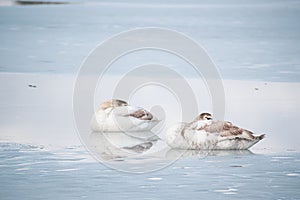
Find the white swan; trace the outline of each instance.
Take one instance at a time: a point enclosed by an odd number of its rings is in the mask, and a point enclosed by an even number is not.
[[[92,131],[111,132],[117,132],[121,131],[125,132],[140,131],[148,131],[152,129],[159,121],[156,117],[146,110],[145,109],[128,105],[128,103],[124,101],[116,99],[113,99],[102,103],[99,108],[95,113],[91,121],[90,126]]]
[[[229,122],[219,121],[213,121],[211,114],[207,113],[201,113],[192,123],[180,123],[176,124],[168,129],[166,135],[166,141],[168,145],[172,148],[177,149],[212,150],[244,150],[248,149],[259,141],[264,138],[264,134],[258,136],[254,136],[252,132],[238,127]]]

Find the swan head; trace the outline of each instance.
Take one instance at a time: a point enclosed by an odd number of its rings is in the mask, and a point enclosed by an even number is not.
[[[195,121],[201,121],[199,120],[204,121],[212,120],[213,119],[211,114],[209,113],[202,113],[197,117],[196,117]]]
[[[128,103],[125,101],[117,99],[113,99],[106,101],[102,103],[101,102],[100,109],[104,110],[108,108],[111,108],[124,106],[128,106]]]

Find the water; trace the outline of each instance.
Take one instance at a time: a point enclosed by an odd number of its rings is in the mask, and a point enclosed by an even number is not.
[[[72,73],[76,73],[83,60],[96,45],[115,34],[137,27],[159,27],[173,29],[181,32],[194,39],[205,47],[219,68],[223,79],[249,79],[253,80],[298,82],[300,78],[300,62],[298,54],[300,46],[300,28],[298,24],[300,6],[298,1],[252,1],[251,2],[230,0],[226,4],[221,1],[189,1],[185,3],[174,1],[167,3],[156,1],[150,3],[146,1],[132,2],[120,1],[106,2],[98,1],[92,2],[88,1],[78,2],[73,4],[21,6],[0,7],[0,38],[1,43],[0,54],[0,71],[8,72]],[[140,59],[148,59],[146,55]]]
[[[133,2],[121,1],[77,1],[73,4],[55,5],[9,6],[0,6],[0,88],[1,94],[0,111],[0,199],[122,199],[197,199],[300,199],[299,185],[300,181],[299,126],[299,93],[297,89],[300,79],[300,37],[299,32],[300,2],[291,0],[285,1],[226,1],[188,1],[184,3],[175,0],[170,2],[150,1],[137,1]],[[110,161],[114,165],[101,165],[85,151],[77,136],[73,119],[72,106],[72,95],[75,76],[83,60],[96,45],[115,34],[136,27],[161,27],[179,31],[191,37],[205,47],[218,67],[221,75],[225,79],[247,80],[251,82],[227,82],[226,96],[226,117],[236,123],[267,133],[267,138],[256,145],[251,152],[199,152],[191,151],[185,152],[181,158],[177,159],[182,152],[168,149],[148,162],[143,163],[143,159],[118,157]],[[131,55],[115,63],[108,75],[119,76],[131,67],[153,60],[170,65],[187,77],[193,77],[193,71],[179,59],[161,52],[144,51]],[[127,167],[134,167],[134,163],[144,164],[146,169],[153,165],[164,166],[159,170],[141,174],[121,172],[107,166],[122,166],[126,165],[131,162]],[[139,103],[150,106],[153,100],[136,99],[135,103]],[[167,99],[158,99],[161,102],[172,105]],[[28,88],[29,84],[37,85],[37,88]],[[274,82],[296,82],[283,84]],[[203,105],[207,111],[209,106]],[[176,162],[171,164],[174,158]]]
[[[184,198],[195,199],[200,197],[204,199],[212,198],[219,199],[298,199],[300,194],[299,188],[300,178],[300,154],[296,152],[287,152],[279,154],[253,154],[249,152],[235,152],[222,154],[222,152],[211,154],[205,158],[195,155],[187,155],[172,165],[156,172],[141,174],[134,174],[122,173],[108,168],[90,159],[88,155],[81,149],[77,147],[57,150],[47,150],[40,146],[33,146],[10,143],[0,143],[1,156],[0,167],[1,199],[42,199],[96,199],[118,199],[122,198],[137,199],[180,199]]]

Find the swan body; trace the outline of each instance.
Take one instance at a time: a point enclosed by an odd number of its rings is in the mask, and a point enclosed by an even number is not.
[[[148,131],[152,129],[159,121],[158,119],[149,112],[142,108],[128,105],[125,101],[117,100],[111,100],[105,102],[101,104],[99,109],[95,113],[91,121],[90,126],[93,131],[100,132],[98,131],[105,132],[123,132],[144,131]]]
[[[192,122],[190,123],[178,123],[172,126],[167,130],[166,135],[166,142],[171,148],[178,149],[208,150],[246,150],[264,138],[264,134],[258,136],[254,136],[252,132],[238,127],[233,125],[229,122],[217,121],[212,121],[210,113],[203,113]],[[210,116],[207,119],[203,116]]]

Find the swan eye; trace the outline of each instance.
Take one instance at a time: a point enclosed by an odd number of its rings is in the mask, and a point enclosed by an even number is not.
[[[210,117],[206,117],[207,120],[212,120],[212,118]]]

